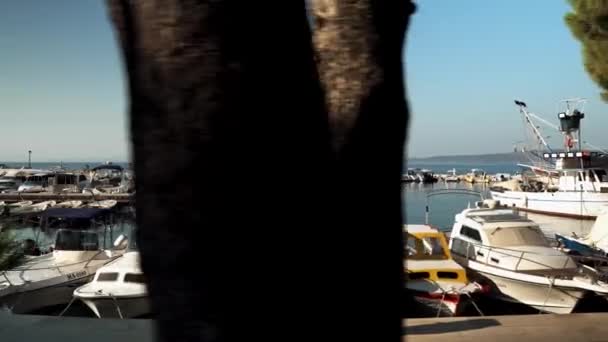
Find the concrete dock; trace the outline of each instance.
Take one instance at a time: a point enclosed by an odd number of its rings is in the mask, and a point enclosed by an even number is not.
[[[135,198],[135,194],[118,193],[120,194],[105,194],[77,193],[0,193],[0,201],[4,201],[9,203],[23,201],[32,201],[36,202],[53,200],[58,202],[63,201],[75,200],[88,201],[111,200],[115,200],[119,203],[127,203],[131,201]]]
[[[518,342],[529,341],[539,342],[544,341],[608,341],[608,313],[587,313],[583,314],[559,315],[530,315],[453,318],[428,318],[403,320],[406,331],[402,339],[409,342],[442,341],[458,342],[485,341],[495,342],[500,341]],[[74,341],[84,339],[89,342],[106,341],[118,342],[154,341],[155,326],[153,320],[130,320],[22,315],[16,315],[0,312],[0,338],[1,342],[42,341]]]
[[[608,341],[608,313],[582,313],[566,315],[551,315],[547,314],[535,315],[496,316],[449,318],[431,318],[409,319],[403,322],[406,327],[405,339],[409,342],[424,342],[428,341],[439,342],[446,341],[455,342],[488,341],[492,342],[505,341],[513,342],[532,341],[538,342],[545,341]]]

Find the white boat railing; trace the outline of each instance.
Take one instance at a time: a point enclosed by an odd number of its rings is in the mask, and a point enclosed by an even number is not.
[[[80,261],[72,263],[55,266],[39,267],[18,267],[9,270],[5,270],[0,273],[6,280],[10,286],[14,285],[10,280],[8,276],[9,272],[21,273],[19,276],[24,283],[30,282],[22,277],[24,272],[32,271],[47,270],[55,270],[61,275],[67,274],[61,269],[79,265],[84,263],[83,269],[89,268],[89,263],[93,261],[100,254],[105,252],[104,250],[100,250],[96,254],[85,260]],[[108,258],[105,263],[112,261],[122,255],[117,256]],[[73,271],[68,273],[73,273]]]
[[[522,261],[526,261],[544,268],[555,270],[564,269],[566,268],[570,260],[575,260],[570,256],[565,254],[563,255],[550,255],[551,258],[563,258],[564,262],[561,268],[545,264],[529,257],[531,255],[544,255],[537,253],[506,248],[505,247],[489,246],[471,242],[458,238],[453,238],[454,242],[459,241],[466,244],[466,258],[477,262],[481,262],[487,265],[496,266],[500,267],[498,258],[494,262],[491,258],[491,252],[513,258],[517,259],[513,271],[518,272]],[[450,251],[455,254],[461,254],[457,251],[454,250],[454,245]],[[471,258],[471,250],[475,254]],[[482,256],[481,260],[477,257]]]

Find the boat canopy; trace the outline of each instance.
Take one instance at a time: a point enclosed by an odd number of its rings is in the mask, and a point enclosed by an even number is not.
[[[110,209],[94,208],[49,208],[42,213],[42,218],[45,219],[51,218],[66,219],[94,219],[102,216],[110,212]]]
[[[105,170],[103,169],[112,170],[122,171],[123,169],[124,168],[119,165],[113,164],[103,164],[105,165],[100,165],[93,168],[92,167],[92,171]]]

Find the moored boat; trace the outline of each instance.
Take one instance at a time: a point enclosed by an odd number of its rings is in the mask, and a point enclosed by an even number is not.
[[[596,271],[578,263],[568,255],[554,248],[536,223],[521,216],[511,209],[495,208],[496,201],[487,201],[488,207],[467,209],[457,215],[450,237],[450,249],[455,260],[466,269],[472,280],[489,287],[489,294],[495,298],[509,302],[522,303],[544,312],[561,314],[570,313],[581,299],[589,293],[604,296],[608,296],[608,284],[600,280]]]
[[[417,302],[438,315],[451,316],[460,314],[469,302],[471,293],[478,292],[481,288],[478,284],[469,282],[464,268],[455,262],[452,258],[444,234],[428,225],[404,225],[406,257],[405,265],[406,277],[406,290],[413,298]]]
[[[117,200],[102,200],[100,201],[96,201],[90,202],[84,205],[84,207],[89,208],[97,208],[108,209],[112,208],[117,204]]]
[[[601,151],[590,151],[582,149],[580,130],[581,121],[584,117],[584,113],[578,108],[584,101],[579,99],[565,100],[566,105],[565,111],[558,114],[560,122],[560,131],[564,137],[564,151],[558,151],[551,149],[538,129],[533,123],[531,115],[527,110],[526,104],[520,101],[515,101],[529,126],[537,139],[548,151],[539,156],[539,165],[519,165],[529,168],[534,174],[536,179],[530,179],[524,176],[517,188],[506,187],[496,184],[491,190],[491,197],[505,205],[514,207],[527,211],[543,214],[576,218],[595,219],[602,211],[604,206],[608,205],[608,155]]]
[[[87,282],[92,278],[97,269],[120,255],[121,251],[113,251],[104,245],[106,233],[101,238],[99,228],[110,229],[105,223],[110,211],[99,209],[75,209],[53,208],[45,211],[42,215],[42,228],[49,233],[55,230],[55,243],[51,247],[52,251],[41,255],[32,255],[26,256],[24,261],[16,267],[0,272],[0,307],[4,307],[14,313],[33,313],[43,309],[60,305],[65,305],[71,300],[74,287]],[[31,249],[42,253],[43,246],[33,245]]]
[[[129,250],[119,258],[100,268],[91,282],[81,286],[74,290],[74,297],[79,299],[92,310],[97,317],[102,318],[136,318],[151,314],[151,307],[145,278],[140,265],[140,256],[138,251]]]

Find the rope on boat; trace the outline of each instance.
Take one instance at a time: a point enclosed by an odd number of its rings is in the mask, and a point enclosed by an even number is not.
[[[80,293],[86,293],[98,295],[106,296],[111,298],[120,319],[124,319],[124,318],[121,311],[120,306],[117,299],[113,294],[108,292],[108,293],[101,291],[103,290],[100,290],[96,291],[80,291]],[[98,318],[102,318],[99,314]],[[77,297],[73,297],[72,302],[75,298]]]
[[[76,297],[72,297],[72,298],[68,304],[64,309],[59,315],[60,317],[64,315],[76,299]]]
[[[118,316],[119,314],[120,319],[123,319],[123,316],[119,306],[116,298],[112,293],[108,293],[108,294],[112,299],[115,306],[117,310]]]
[[[485,316],[481,310],[479,308],[475,302],[473,298],[470,293],[465,293],[469,298],[472,304],[476,310],[482,317]]]
[[[548,290],[547,295],[544,301],[542,306],[543,308],[545,307],[551,293],[553,288],[554,283],[556,279],[555,275],[554,277],[550,277],[549,289]],[[541,314],[542,312],[542,311],[540,308],[538,314]]]
[[[435,281],[433,281],[438,288],[442,291],[442,295],[440,303],[438,308],[437,311],[436,317],[440,317],[441,309],[445,300],[446,295],[451,294],[466,295],[470,300],[476,310],[482,317],[485,316],[481,310],[479,308],[472,297],[470,292],[466,291],[461,292],[460,289],[461,290],[467,286],[468,286],[468,284],[461,287],[457,289],[451,288],[453,289],[446,290],[441,287],[440,284]],[[453,316],[457,313],[455,312],[451,314]]]
[[[444,291],[441,299],[440,304],[437,311],[436,318],[440,317],[440,314],[442,310],[442,306],[444,302],[445,297],[447,293],[448,292]]]

